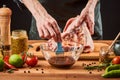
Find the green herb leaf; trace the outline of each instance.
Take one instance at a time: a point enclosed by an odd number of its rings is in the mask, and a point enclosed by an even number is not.
[[[93,65],[85,66],[84,69],[89,70],[97,70],[104,69],[108,66],[109,66],[108,62],[107,64],[103,64],[92,66]]]
[[[14,73],[14,69],[8,69],[7,72],[10,73]]]

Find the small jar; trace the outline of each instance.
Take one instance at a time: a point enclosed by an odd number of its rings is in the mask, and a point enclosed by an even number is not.
[[[111,57],[109,56],[111,56],[111,52],[109,51],[108,50],[108,46],[103,46],[100,48],[99,57],[99,62],[100,64],[109,63],[111,61]]]
[[[27,52],[28,50],[28,39],[27,32],[24,30],[14,30],[13,32],[12,30],[11,43],[12,54],[19,54],[23,52]]]

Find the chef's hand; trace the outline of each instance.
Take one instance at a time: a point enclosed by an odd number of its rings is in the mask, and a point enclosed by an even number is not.
[[[94,33],[94,24],[95,26],[94,17],[94,8],[86,8],[84,9],[83,9],[80,15],[80,19],[83,19],[80,21],[78,21],[78,24],[80,24],[84,21],[85,21],[89,30],[92,36]]]
[[[38,19],[36,19],[36,21],[37,29],[40,37],[43,38],[48,38],[46,39],[54,38],[54,39],[56,42],[61,41],[60,32],[59,26],[58,25],[55,19],[48,14],[47,15],[41,16],[40,15]]]
[[[80,27],[84,21],[86,23],[89,30],[92,36],[94,33],[94,23],[95,25],[94,18],[94,12],[95,6],[97,2],[97,0],[96,1],[90,0],[89,0],[88,4],[86,6],[81,12],[81,14],[74,18],[70,18],[67,22],[64,29],[64,34],[62,34],[63,39],[65,36],[70,34],[76,27]]]
[[[77,22],[80,16],[78,15],[77,17],[71,18],[68,20],[63,31],[62,36],[63,39],[67,37],[65,36],[70,37],[70,34],[74,32],[75,28],[77,28],[78,24],[77,26]]]
[[[70,18],[67,22],[63,31],[64,33],[62,35],[63,38],[68,35],[76,29],[74,28],[80,27],[84,21],[85,22],[86,22],[88,28],[92,36],[93,33],[94,35],[94,10],[90,9],[86,9],[86,8],[82,10],[81,14],[74,18]]]
[[[41,4],[38,0],[22,0],[23,4],[27,7],[34,17],[36,21],[37,29],[40,37],[42,38],[46,38],[51,39],[49,38],[54,38],[55,41],[60,41],[61,39],[60,34],[60,30],[58,25],[56,21],[52,16],[48,14],[46,10]],[[33,4],[30,4],[31,3]]]

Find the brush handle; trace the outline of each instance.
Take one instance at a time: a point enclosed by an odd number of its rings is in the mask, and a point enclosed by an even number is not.
[[[57,42],[57,47],[56,54],[63,54],[64,50],[63,50],[61,42]]]
[[[57,47],[59,48],[63,47],[62,46],[61,42],[57,42]]]
[[[108,50],[112,50],[111,49],[116,41],[119,37],[120,36],[120,32],[119,32],[115,39],[114,39],[112,43],[109,47]]]

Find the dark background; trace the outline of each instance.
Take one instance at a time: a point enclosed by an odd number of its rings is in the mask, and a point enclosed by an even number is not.
[[[107,40],[111,40],[114,39],[120,30],[119,26],[120,28],[120,0],[101,0],[101,12],[102,16],[103,32],[103,39]],[[22,10],[19,9],[16,4],[11,1],[13,0],[0,0],[0,6],[1,8],[3,4],[6,4],[8,8],[9,6],[10,10],[11,8],[13,13],[12,15],[11,24],[11,30],[18,29],[24,29],[28,31],[29,31],[29,29],[31,21],[31,15],[29,11],[25,8]]]
[[[104,39],[114,39],[118,33],[119,31],[120,33],[120,0],[101,0],[101,11],[102,17],[103,29],[103,33]]]

